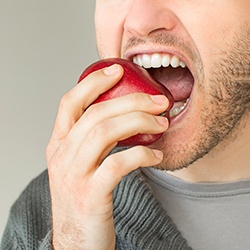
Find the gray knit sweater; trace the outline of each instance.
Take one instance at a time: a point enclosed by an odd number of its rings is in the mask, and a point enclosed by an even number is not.
[[[114,215],[117,238],[116,246],[116,250],[168,250],[166,249],[176,250],[180,249],[185,250],[190,249],[171,220],[154,197],[149,187],[145,182],[139,170],[131,173],[123,179],[114,191]],[[30,183],[12,207],[7,225],[2,239],[1,250],[20,249],[38,249],[43,250],[52,249],[51,244],[51,204],[47,170]]]

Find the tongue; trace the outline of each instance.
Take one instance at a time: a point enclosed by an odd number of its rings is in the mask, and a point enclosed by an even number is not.
[[[193,87],[194,81],[193,77],[188,68],[183,68],[179,67],[175,69],[171,67],[163,68],[164,67],[157,69],[150,69],[148,70],[152,77],[157,80],[167,88],[169,89],[173,96],[175,101],[179,101],[186,100],[190,95]]]

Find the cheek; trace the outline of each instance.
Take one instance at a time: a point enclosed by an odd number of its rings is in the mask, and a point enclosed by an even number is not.
[[[121,14],[122,13],[118,13],[117,8],[114,11],[114,8],[103,8],[105,9],[97,8],[95,14],[95,18],[96,36],[97,46],[98,52],[101,58],[120,57],[121,53],[121,41],[123,32],[123,28],[124,18]]]
[[[206,77],[207,81],[211,70],[217,62],[218,55],[223,51],[224,53],[230,50],[234,42],[235,34],[239,34],[245,25],[250,23],[250,14],[249,16],[250,7],[249,0],[235,1],[227,1],[222,0],[217,4],[211,4],[211,6],[207,6],[199,9],[195,15],[185,16],[185,24],[188,31],[194,42],[195,43],[203,62],[205,79]],[[186,14],[182,12],[183,16]]]

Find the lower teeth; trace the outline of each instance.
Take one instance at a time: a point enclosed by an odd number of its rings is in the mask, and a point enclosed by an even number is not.
[[[174,107],[170,110],[169,115],[170,113],[170,117],[176,116],[177,115],[184,109],[187,104],[189,100],[188,98],[182,105],[183,106],[178,107]]]

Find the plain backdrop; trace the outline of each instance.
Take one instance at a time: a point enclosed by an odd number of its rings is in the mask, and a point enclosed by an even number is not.
[[[71,88],[75,85],[80,74],[86,66],[97,59],[94,28],[94,0],[76,0],[72,1],[66,0],[0,0],[0,116],[0,226],[0,240],[6,223],[10,207],[31,180],[46,169],[45,149],[51,134],[60,98]]]

